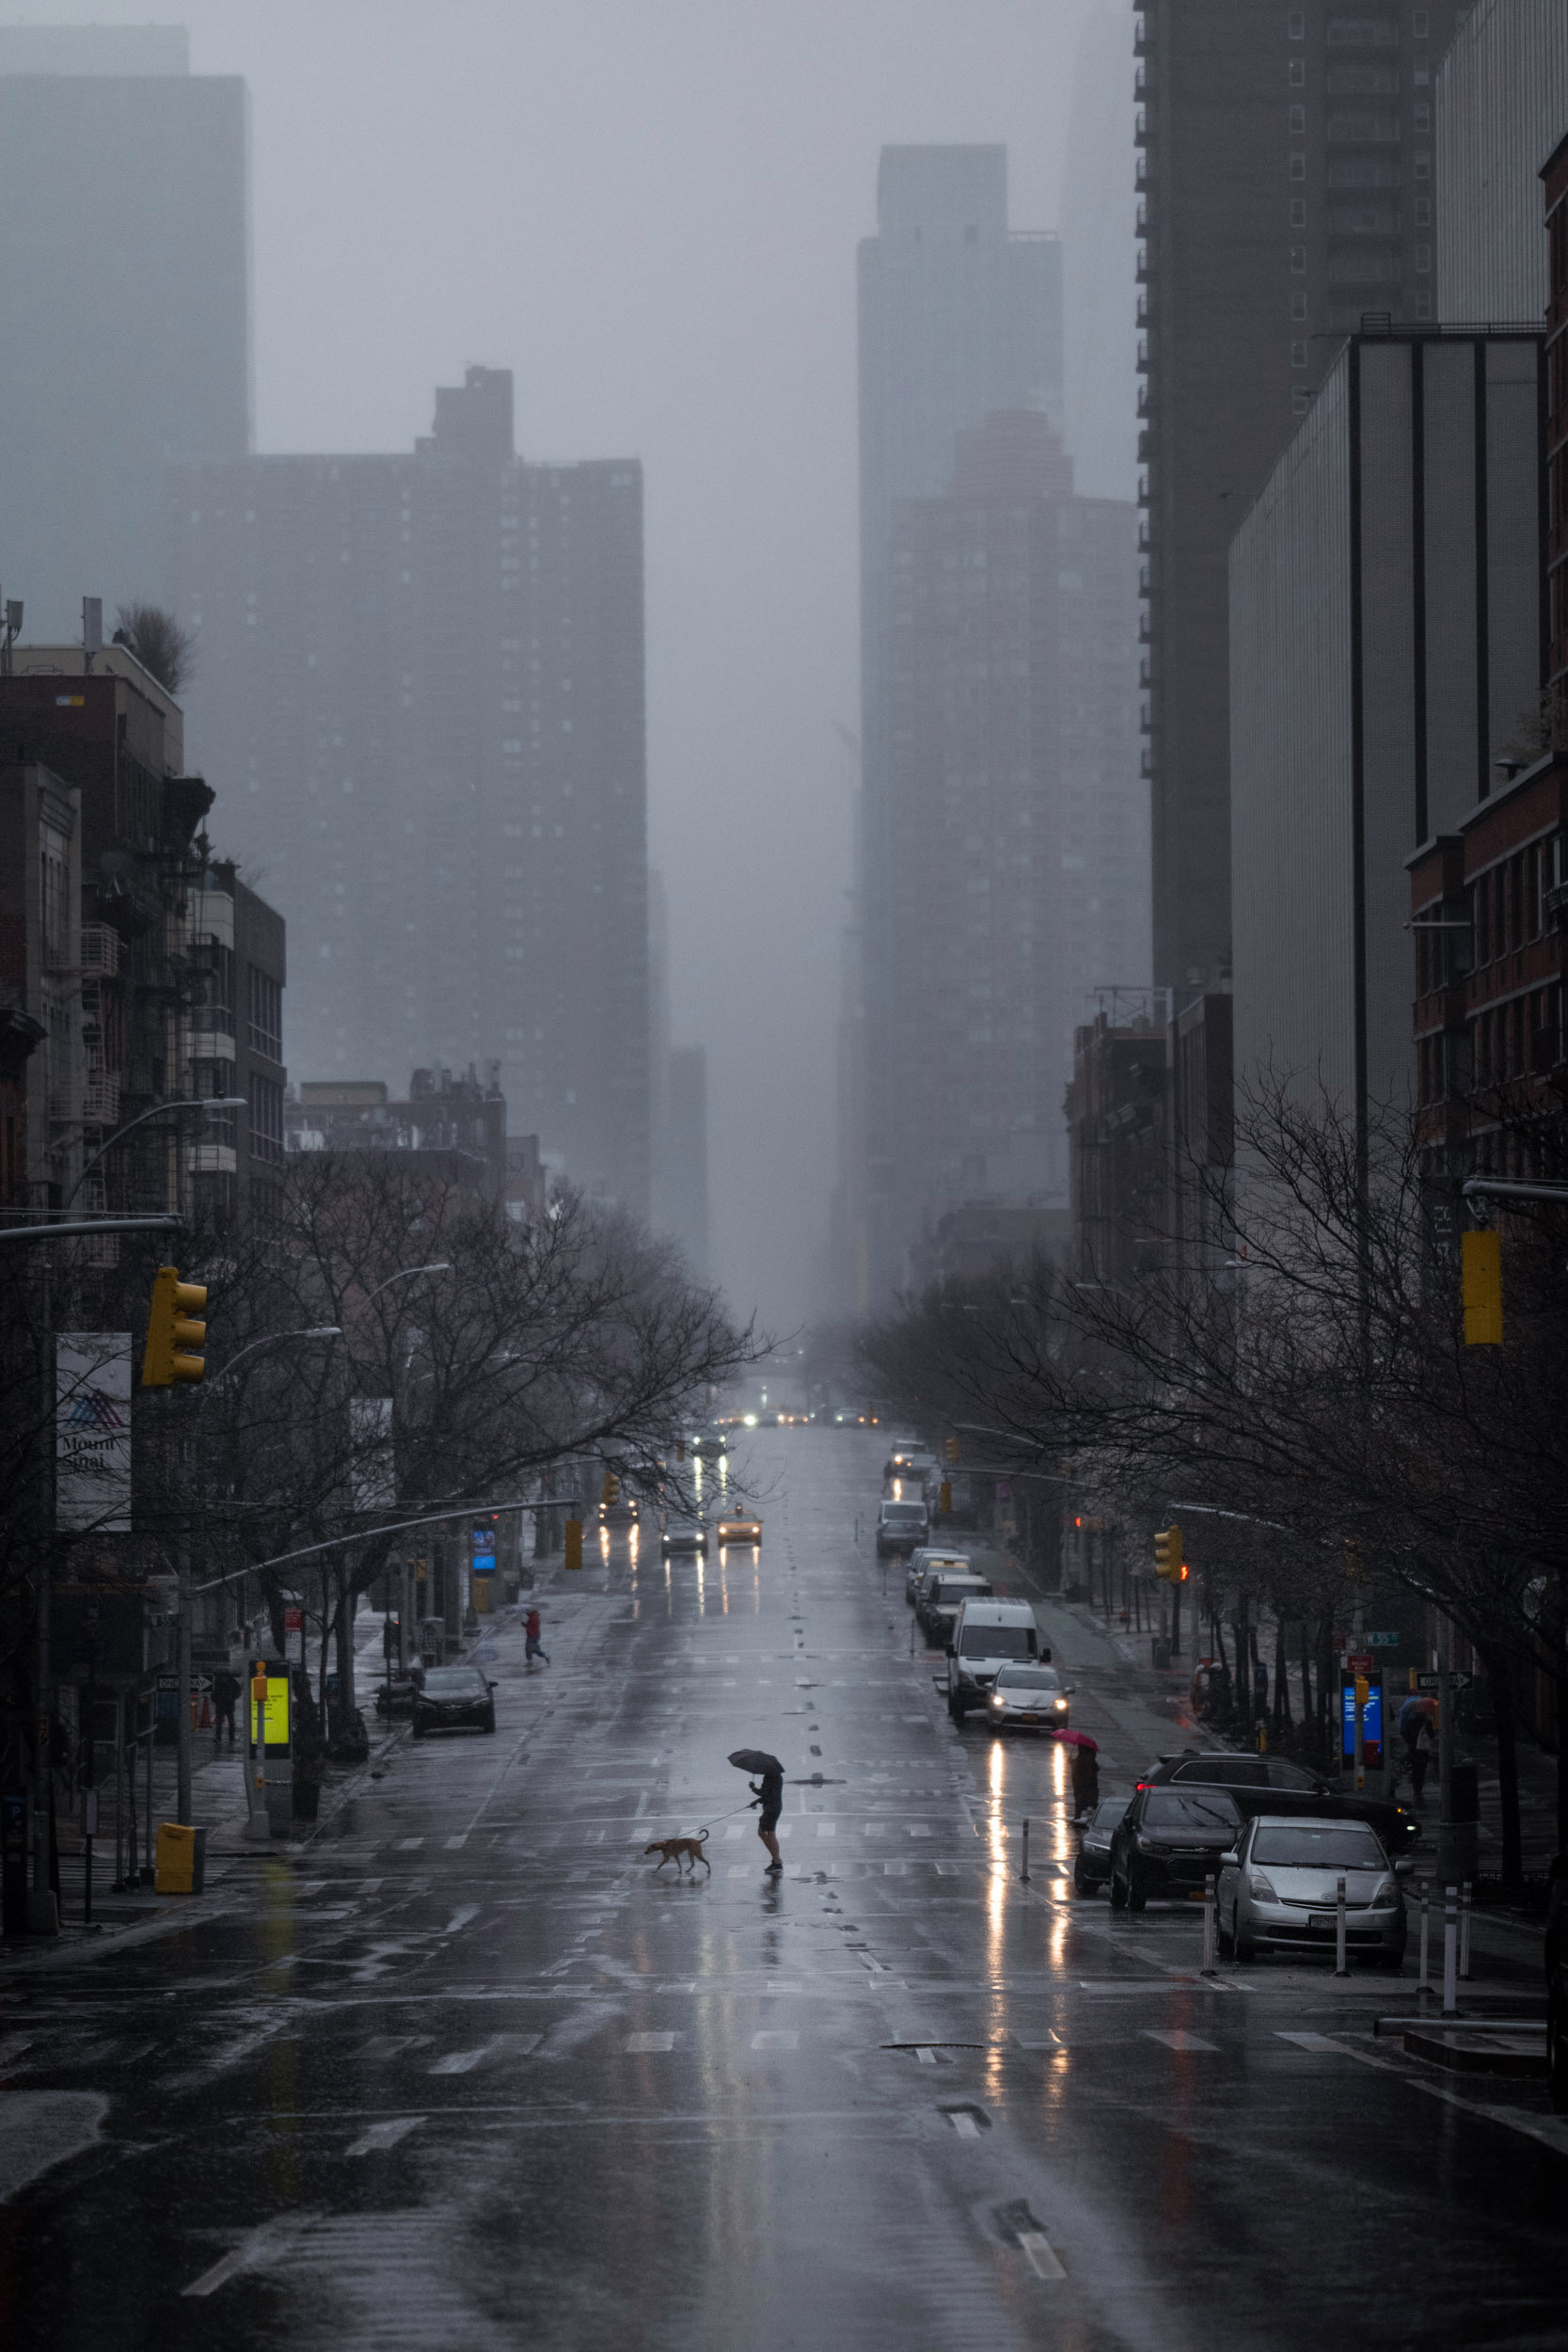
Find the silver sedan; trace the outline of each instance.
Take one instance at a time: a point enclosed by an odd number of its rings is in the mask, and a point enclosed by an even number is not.
[[[1244,1961],[1262,1949],[1331,1952],[1336,1948],[1338,1884],[1344,1878],[1347,1953],[1363,1953],[1395,1968],[1403,1961],[1407,1919],[1399,1879],[1412,1864],[1393,1865],[1372,1829],[1361,1820],[1262,1816],[1252,1819],[1219,1873],[1216,1896],[1220,1950]]]

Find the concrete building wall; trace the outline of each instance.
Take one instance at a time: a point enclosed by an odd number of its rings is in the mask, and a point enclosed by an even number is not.
[[[1535,324],[1544,316],[1548,293],[1547,255],[1543,228],[1539,173],[1568,130],[1568,0],[1479,0],[1459,29],[1437,74],[1435,95],[1436,161],[1444,199],[1438,236],[1438,302],[1441,320],[1455,324]]]

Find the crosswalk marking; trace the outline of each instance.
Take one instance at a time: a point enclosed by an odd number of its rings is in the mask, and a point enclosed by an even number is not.
[[[1064,2280],[1067,2274],[1059,2258],[1043,2233],[1033,2232],[1020,2233],[1018,2243],[1038,2279],[1051,2280]]]
[[[837,1833],[837,1826],[836,1822],[825,1820],[819,1820],[817,1826],[817,1835],[819,1839],[835,1837]]]
[[[363,2156],[390,2148],[418,2127],[425,2120],[422,2116],[415,2115],[396,2119],[371,2126],[346,2149],[346,2155],[353,2157]]]
[[[397,1841],[397,1850],[404,1851],[414,1851],[421,1847],[424,1842],[423,1835],[417,1835],[404,1837]]]
[[[1331,2038],[1321,2033],[1308,2031],[1289,2031],[1276,2029],[1276,2036],[1305,2050],[1316,2051],[1326,2050],[1340,2055],[1344,2054],[1338,2043]]]
[[[799,2046],[799,2033],[791,2030],[761,2030],[752,2037],[751,2047],[757,2051],[776,2049],[783,2050],[796,2050]]]
[[[625,2049],[629,2054],[664,2054],[673,2051],[675,2037],[673,2031],[632,2033],[626,2038]]]
[[[1216,2052],[1218,2045],[1185,2029],[1172,2029],[1166,2030],[1147,2028],[1142,2030],[1145,2038],[1151,2039],[1176,2051]]]

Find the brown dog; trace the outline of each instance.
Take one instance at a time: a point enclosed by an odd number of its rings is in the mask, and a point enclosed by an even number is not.
[[[693,1875],[697,1861],[702,1860],[711,1875],[711,1865],[703,1850],[708,1835],[705,1829],[696,1837],[675,1836],[653,1841],[645,1849],[645,1854],[659,1852],[662,1858],[657,1867],[661,1869],[670,1859],[676,1859],[678,1871],[682,1868],[683,1858],[689,1858]]]

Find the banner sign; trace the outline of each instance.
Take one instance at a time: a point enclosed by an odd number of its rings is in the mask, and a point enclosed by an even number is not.
[[[129,1332],[64,1332],[56,1335],[56,1525],[64,1531],[129,1532],[132,1526],[132,1457],[131,1439],[132,1340]]]

